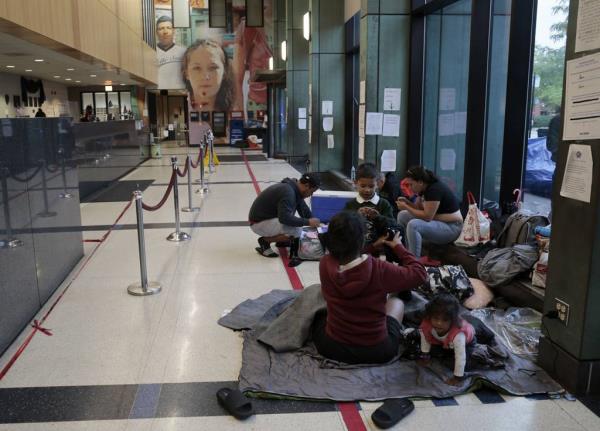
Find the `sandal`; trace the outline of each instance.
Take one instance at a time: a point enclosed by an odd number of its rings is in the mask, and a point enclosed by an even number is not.
[[[403,397],[402,399],[389,399],[384,402],[382,406],[381,406],[372,413],[371,418],[375,425],[380,428],[385,429],[392,427],[414,410],[414,405],[412,401]]]
[[[218,402],[226,411],[236,418],[242,420],[254,415],[254,410],[251,402],[237,389],[225,388],[220,388],[216,394]]]

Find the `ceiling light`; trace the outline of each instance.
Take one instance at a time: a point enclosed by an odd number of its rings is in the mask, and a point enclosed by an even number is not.
[[[32,72],[32,69],[25,69],[25,72]]]
[[[306,12],[303,16],[303,36],[306,40],[310,40],[310,12]]]
[[[124,86],[127,84],[121,83],[120,86]]]
[[[10,68],[11,68],[11,69],[15,67],[14,65],[8,65],[5,67]]]
[[[71,78],[65,78],[65,81],[71,81]]]
[[[92,74],[88,75],[91,77],[95,77],[98,75]]]
[[[41,59],[34,59],[34,62],[42,62],[45,60]]]
[[[285,40],[281,42],[281,59],[284,61],[286,61],[287,57],[287,40],[286,42]]]
[[[269,61],[268,62],[269,66],[269,70],[273,70],[274,69],[273,58],[274,57],[269,57]]]
[[[68,68],[65,70],[69,71],[73,71],[76,69],[72,68]]]
[[[52,76],[55,78],[59,78],[62,76],[56,75]]]
[[[105,85],[105,91],[110,92],[114,89],[113,88],[112,85]]]
[[[74,81],[77,83],[78,83],[82,82],[79,80]]]

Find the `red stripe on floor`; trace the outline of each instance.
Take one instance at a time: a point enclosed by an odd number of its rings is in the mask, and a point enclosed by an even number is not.
[[[346,402],[344,403],[338,403],[337,406],[348,431],[366,431],[367,429],[357,408],[357,404],[353,402]],[[298,290],[304,289],[302,283],[295,268],[288,267],[289,259],[286,248],[279,248],[280,256],[288,277],[293,289]],[[261,192],[260,188],[251,168],[243,149],[241,149],[242,156],[255,189],[257,196]]]

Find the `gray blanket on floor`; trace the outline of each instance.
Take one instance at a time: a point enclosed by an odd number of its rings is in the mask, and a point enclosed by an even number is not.
[[[390,398],[413,397],[429,397],[442,398],[454,396],[466,392],[483,381],[513,395],[561,392],[561,387],[549,377],[547,373],[530,361],[509,352],[503,369],[475,368],[466,373],[466,377],[459,387],[447,385],[444,380],[452,376],[451,362],[434,359],[428,367],[422,367],[409,360],[394,360],[387,364],[374,366],[340,364],[326,359],[319,355],[309,338],[310,326],[316,313],[326,307],[319,286],[315,285],[301,291],[275,290],[254,300],[246,300],[218,321],[223,326],[237,330],[245,330],[239,386],[241,391],[290,397],[343,401],[366,400],[374,401]]]

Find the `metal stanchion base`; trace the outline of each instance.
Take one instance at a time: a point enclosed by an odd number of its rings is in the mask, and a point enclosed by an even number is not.
[[[148,285],[146,290],[143,289],[141,283],[134,283],[128,286],[127,290],[129,294],[136,296],[146,296],[155,294],[161,291],[162,287],[159,282],[149,281]]]
[[[180,210],[183,212],[196,212],[201,210],[201,208],[199,207],[185,207]]]
[[[8,239],[6,240],[0,240],[0,249],[4,249],[15,248],[23,246],[23,241],[22,241],[18,239]]]
[[[191,236],[188,234],[184,232],[172,232],[167,238],[168,241],[178,242],[190,240]]]
[[[72,198],[72,194],[67,192],[62,192],[64,193],[60,193],[59,196],[62,199],[68,199]]]
[[[197,190],[196,191],[195,193],[198,194],[207,194],[209,192],[209,188],[206,186],[204,186],[204,187]]]
[[[41,212],[37,214],[39,217],[46,218],[54,217],[58,214],[55,212],[50,211],[48,212]]]

